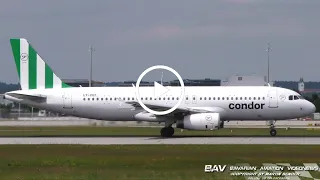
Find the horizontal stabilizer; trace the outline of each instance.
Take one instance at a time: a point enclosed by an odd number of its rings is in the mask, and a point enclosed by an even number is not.
[[[42,102],[46,101],[47,97],[40,94],[39,95],[31,94],[33,95],[29,94],[13,93],[6,93],[5,95],[5,99],[11,100],[9,99],[21,100],[19,101],[23,100],[27,100],[37,102]]]

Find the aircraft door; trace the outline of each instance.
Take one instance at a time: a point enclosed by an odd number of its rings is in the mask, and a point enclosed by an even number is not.
[[[195,98],[197,98],[194,94],[192,97],[192,103],[195,104],[197,103],[197,99]]]
[[[189,104],[189,98],[187,94],[185,97],[185,104]]]
[[[118,101],[118,108],[122,109],[120,108],[126,108],[127,107],[126,104],[126,98],[124,97],[120,98],[122,97],[118,97],[116,101]]]
[[[73,108],[72,103],[72,95],[68,93],[64,93],[63,98],[63,108],[68,109],[72,109]]]
[[[278,106],[278,101],[277,90],[275,89],[270,89],[268,94],[269,100],[269,107],[272,108],[277,108]]]

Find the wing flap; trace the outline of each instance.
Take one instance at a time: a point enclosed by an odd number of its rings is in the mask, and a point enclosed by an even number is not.
[[[178,107],[174,112],[195,113],[222,113],[224,110],[222,108],[218,107]],[[144,103],[144,105],[151,109],[156,110],[167,110],[173,107],[169,105],[159,105],[148,103]],[[135,107],[139,107],[142,108],[138,101],[131,101],[125,103],[130,104]]]

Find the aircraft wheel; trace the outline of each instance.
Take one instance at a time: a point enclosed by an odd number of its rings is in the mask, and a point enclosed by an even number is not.
[[[271,137],[272,136],[276,136],[277,132],[275,129],[271,129],[270,132]]]
[[[174,128],[173,127],[169,127],[168,130],[169,132],[169,136],[172,137],[174,133]]]
[[[174,133],[174,128],[170,127],[166,127],[162,128],[160,132],[162,137],[172,137]]]
[[[221,121],[220,126],[219,124],[219,129],[224,128],[224,121]]]

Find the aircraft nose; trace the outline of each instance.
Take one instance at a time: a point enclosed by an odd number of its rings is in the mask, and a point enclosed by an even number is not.
[[[307,108],[310,113],[311,114],[315,112],[316,110],[316,108],[314,104],[308,101],[307,102]]]

